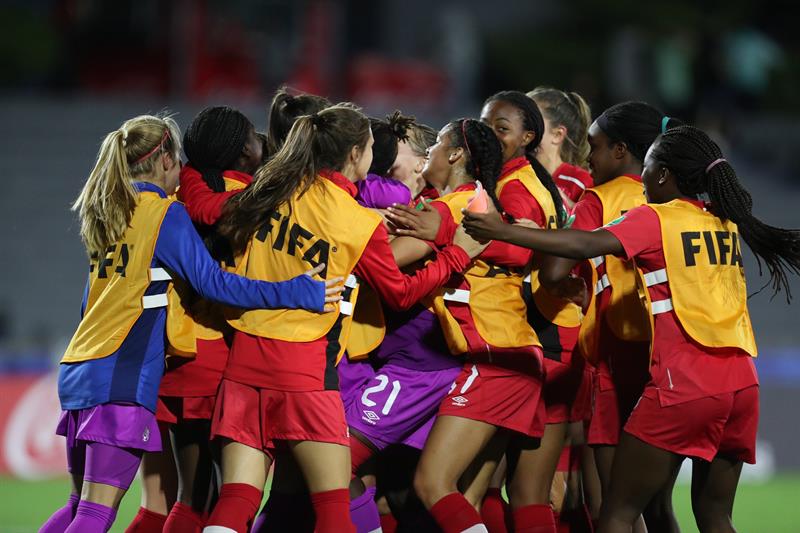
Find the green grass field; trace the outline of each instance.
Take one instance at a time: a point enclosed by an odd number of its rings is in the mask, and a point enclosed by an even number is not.
[[[800,475],[782,475],[763,485],[744,484],[739,487],[733,521],[740,533],[795,533],[800,531],[800,506],[797,501],[800,491]],[[69,483],[66,479],[35,482],[29,482],[0,477],[0,533],[34,533],[51,512],[66,501]],[[696,533],[689,502],[689,486],[677,486],[673,499],[683,533]],[[137,482],[122,502],[116,523],[111,532],[122,532],[134,516],[139,503],[140,490]]]

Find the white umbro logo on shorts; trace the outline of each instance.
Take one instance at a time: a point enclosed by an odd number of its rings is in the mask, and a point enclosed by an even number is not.
[[[362,411],[364,415],[362,419],[371,424],[375,425],[376,421],[380,420],[380,416],[378,415],[374,412],[369,410],[364,410],[366,411]]]
[[[468,403],[468,399],[463,396],[456,396],[451,399],[452,401],[452,405],[463,406],[467,403]]]
[[[143,442],[149,442],[150,432],[149,428],[145,428],[142,437]]]

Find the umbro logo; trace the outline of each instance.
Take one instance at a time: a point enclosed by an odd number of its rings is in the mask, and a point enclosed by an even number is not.
[[[375,412],[368,410],[364,410],[366,411],[362,411],[363,413],[362,419],[368,423],[375,425],[378,420],[379,422],[380,418]]]
[[[463,406],[464,406],[468,403],[468,399],[462,396],[456,396],[451,399],[452,401],[452,405]]]

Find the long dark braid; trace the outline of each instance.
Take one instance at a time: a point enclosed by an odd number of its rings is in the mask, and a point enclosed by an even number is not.
[[[184,149],[190,165],[200,172],[204,180],[214,192],[225,192],[225,186],[222,174],[224,170],[228,170],[233,167],[242,153],[249,132],[254,126],[239,110],[224,106],[206,108],[196,116],[184,134]]]
[[[536,149],[539,145],[544,134],[545,126],[543,117],[535,101],[522,92],[516,91],[501,91],[488,98],[484,103],[485,105],[493,101],[503,101],[515,106],[521,113],[523,120],[523,126],[526,130],[531,131],[535,134],[535,138],[526,146],[525,155],[540,181],[547,189],[550,194],[556,210],[556,222],[558,227],[562,227],[566,219],[566,213],[560,193],[550,174],[536,158]]]
[[[449,124],[449,141],[451,146],[464,148],[464,154],[466,158],[465,169],[469,175],[480,181],[499,212],[504,211],[496,195],[496,189],[498,178],[502,169],[503,162],[502,146],[491,128],[478,120],[465,118],[454,121]]]
[[[741,184],[732,165],[724,159],[720,148],[702,130],[689,126],[681,126],[667,131],[657,141],[652,150],[653,159],[667,168],[677,177],[679,190],[688,197],[707,193],[711,202],[710,209],[716,216],[735,222],[743,239],[756,256],[761,274],[761,259],[767,264],[774,295],[782,290],[786,291],[788,301],[792,300],[788,279],[788,273],[800,274],[800,231],[773,227],[762,222],[752,214],[752,196]]]

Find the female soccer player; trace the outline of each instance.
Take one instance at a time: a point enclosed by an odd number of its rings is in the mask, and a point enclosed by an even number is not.
[[[535,101],[545,120],[545,132],[542,141],[537,149],[537,158],[552,176],[561,193],[565,208],[570,212],[582,195],[585,189],[592,186],[593,181],[591,175],[585,168],[590,150],[587,138],[587,132],[592,120],[589,106],[579,94],[574,92],[566,92],[548,87],[538,87],[526,94]]]
[[[297,117],[317,112],[332,104],[326,99],[312,94],[292,94],[289,88],[281,87],[274,96],[268,113],[269,125],[265,140],[258,134],[262,142],[262,159],[266,162],[280,147]],[[219,220],[223,207],[228,200],[241,192],[241,188],[227,190],[223,188],[212,189],[198,172],[182,172],[178,195],[180,200],[184,202],[191,219],[197,224],[212,226]]]
[[[484,105],[480,119],[491,127],[501,144],[504,163],[496,192],[505,212],[512,217],[536,220],[540,224],[554,227],[564,219],[561,197],[551,177],[536,158],[536,150],[544,132],[544,121],[535,103],[524,94],[516,91],[504,91],[489,98]],[[554,453],[544,455],[530,449],[521,452],[519,472],[527,472],[519,476],[513,498],[514,508],[523,509],[517,511],[515,517],[518,526],[541,522],[552,523],[553,518],[549,504],[549,482],[547,471],[555,469],[563,440],[556,435],[557,446],[552,446]],[[541,308],[539,315],[546,313],[546,318],[540,321],[551,329],[545,338],[546,351],[560,360],[564,345],[569,345],[567,338],[558,336],[563,330],[557,330],[551,321],[556,320],[575,329],[581,316],[577,307],[552,297],[537,288],[536,297]],[[391,215],[398,225],[409,229],[398,229],[398,233],[433,240],[438,244],[446,243],[446,236],[455,230],[455,224],[443,224],[438,228],[420,228],[416,212],[398,207],[391,209]],[[486,261],[505,268],[523,269],[530,263],[532,255],[516,247],[491,245],[484,255]],[[542,457],[547,457],[545,464],[540,464]],[[441,211],[443,217],[448,214],[446,209]],[[535,272],[531,278],[536,282]]]
[[[459,235],[455,245],[440,251],[438,258],[411,278],[397,270],[380,216],[359,206],[354,200],[356,180],[363,179],[372,160],[369,120],[349,105],[337,105],[297,119],[283,147],[259,170],[252,185],[225,207],[229,211],[219,228],[237,254],[243,254],[238,271],[258,279],[303,269],[304,265],[326,263],[326,274],[346,276],[346,300],[335,313],[322,320],[307,313],[238,312],[228,319],[236,331],[216,405],[211,433],[223,439],[222,458],[223,484],[219,501],[207,523],[206,531],[246,531],[258,508],[272,454],[278,449],[291,453],[305,477],[316,516],[317,532],[350,531],[349,506],[350,457],[346,424],[334,366],[347,342],[348,329],[342,325],[356,298],[351,272],[365,280],[391,308],[407,308],[470,263],[470,254],[476,255],[485,247]]]
[[[788,273],[800,273],[800,232],[768,226],[752,215],[752,200],[718,147],[703,131],[685,125],[666,131],[647,152],[642,177],[648,204],[633,209],[597,231],[568,230],[549,232],[512,227],[493,215],[466,215],[465,226],[475,238],[503,240],[551,254],[576,259],[612,255],[634,260],[641,271],[639,283],[647,302],[651,326],[650,380],[625,427],[617,454],[625,460],[613,461],[611,492],[603,505],[601,532],[629,531],[634,521],[657,492],[670,484],[685,456],[694,460],[692,487],[693,508],[700,531],[733,531],[730,517],[742,462],[754,463],[758,411],[758,383],[751,357],[757,352],[750,323],[740,243],[742,238],[759,259],[766,263],[775,292],[788,289]],[[706,194],[710,202],[698,199]],[[703,298],[696,298],[701,286]]]
[[[596,367],[593,409],[587,441],[593,448],[603,494],[607,493],[614,454],[621,429],[639,397],[648,378],[646,362],[647,340],[647,314],[638,297],[635,286],[635,267],[630,263],[614,256],[600,257],[591,260],[597,276],[588,283],[595,301],[590,306],[581,329],[580,350]],[[605,110],[589,128],[590,164],[595,186],[588,189],[573,210],[571,227],[589,231],[605,225],[629,210],[645,202],[640,176],[645,153],[654,139],[671,124],[676,122],[648,104],[641,102],[623,102]],[[546,259],[541,279],[547,289],[566,278],[578,262],[570,259],[551,257]],[[655,514],[665,522],[661,529],[670,531],[673,524],[670,491],[657,500],[662,512]]]
[[[92,532],[109,530],[118,505],[134,477],[144,451],[159,451],[161,444],[154,414],[159,383],[163,372],[166,290],[172,275],[188,281],[201,296],[221,303],[248,307],[299,307],[321,311],[325,301],[338,300],[337,288],[325,289],[330,285],[304,276],[277,284],[248,280],[222,271],[206,251],[181,205],[166,197],[177,186],[180,147],[178,127],[171,118],[142,116],[129,120],[105,137],[95,166],[73,208],[80,212],[82,238],[90,260],[90,271],[82,307],[82,318],[61,362],[59,377],[59,395],[64,411],[57,432],[67,437],[68,466],[73,478],[73,493],[67,506],[55,512],[41,530],[46,531]]]
[[[159,392],[160,403],[157,418],[170,426],[179,482],[176,504],[171,511],[163,531],[184,531],[189,524],[201,528],[210,503],[213,472],[212,450],[209,445],[210,422],[217,391],[228,356],[232,332],[222,316],[222,307],[189,295],[191,320],[194,324],[196,358],[169,357]],[[244,189],[252,180],[252,175],[261,163],[262,147],[251,122],[240,111],[227,107],[210,107],[198,114],[189,126],[184,136],[184,150],[190,163],[180,171],[184,179],[190,174],[199,175],[212,191],[219,192]],[[200,225],[199,231],[213,257],[224,264],[230,261],[225,245],[212,227]]]

